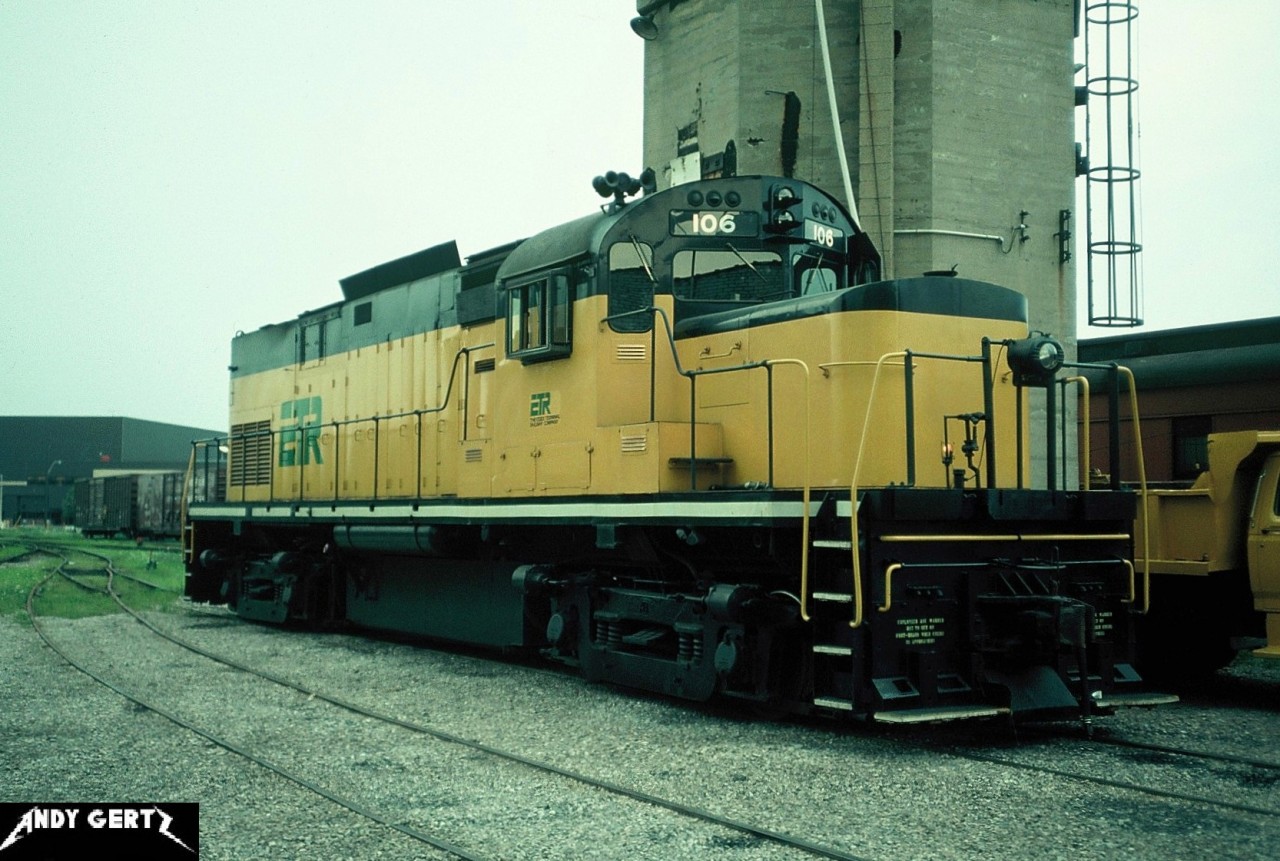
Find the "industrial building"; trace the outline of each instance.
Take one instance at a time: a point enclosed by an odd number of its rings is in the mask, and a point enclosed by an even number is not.
[[[212,437],[224,432],[123,417],[0,416],[0,522],[63,523],[75,480],[103,474],[154,471],[186,470],[192,441]]]

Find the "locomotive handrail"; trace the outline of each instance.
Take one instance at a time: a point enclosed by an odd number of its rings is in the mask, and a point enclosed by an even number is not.
[[[1123,559],[1129,575],[1129,598],[1125,600],[1125,603],[1132,604],[1136,602],[1136,572],[1135,567],[1130,560]],[[1142,612],[1144,616],[1149,608],[1149,573],[1144,578],[1144,606]]]
[[[851,628],[859,628],[863,621],[863,609],[858,527],[858,489],[860,470],[862,464],[882,368],[892,360],[901,358],[906,378],[908,451],[908,465],[909,477],[913,479],[914,450],[913,403],[911,381],[915,358],[926,358],[953,361],[986,363],[988,359],[984,356],[969,356],[929,353],[906,350],[886,353],[876,361],[864,417],[864,421],[854,465],[850,487],[850,509],[851,556],[853,575],[853,594],[854,614],[849,624]]]
[[[646,308],[608,315],[601,319],[601,325],[620,319],[641,314],[655,314],[661,318],[676,373],[690,380],[690,412],[689,416],[690,434],[690,490],[697,490],[696,424],[696,379],[700,376],[764,368],[769,376],[768,435],[769,486],[774,484],[773,465],[772,378],[768,360],[743,363],[739,365],[721,368],[685,370],[676,347],[672,325],[665,309],[652,305]],[[650,395],[650,421],[654,421],[654,403],[656,387],[656,327],[652,327],[651,334],[650,364],[651,368]],[[781,363],[799,360],[771,360]],[[807,392],[808,369],[806,365],[806,398]]]
[[[647,307],[605,316],[601,320],[599,325],[603,326],[618,320],[635,316],[657,314],[662,316],[676,368],[678,373],[684,373],[675,348],[672,331],[663,309],[651,305]],[[650,389],[649,422],[654,422],[656,414],[656,326],[649,325],[650,341]]]
[[[1090,385],[1088,379],[1080,374],[1065,378],[1061,381],[1065,389],[1066,384],[1075,382],[1079,387],[1083,395],[1079,399],[1081,406],[1081,417],[1080,421],[1086,435],[1085,445],[1076,445],[1081,455],[1082,461],[1080,466],[1082,478],[1082,490],[1089,490],[1090,465],[1090,446],[1087,439],[1090,429]],[[1063,432],[1064,472],[1065,470],[1066,447],[1065,425],[1067,409],[1062,410],[1064,425]]]
[[[809,555],[810,550],[811,450],[811,422],[810,371],[807,363],[797,359],[766,360],[765,365],[768,371],[769,473],[769,483],[773,485],[773,408],[772,369],[774,365],[791,365],[800,367],[804,371],[805,387],[804,399],[805,409],[803,479],[802,489],[801,556],[801,617],[808,622],[807,606]]]
[[[180,502],[180,526],[181,546],[184,563],[190,563],[194,549],[194,541],[188,541],[187,511],[188,507],[188,496],[191,486],[191,482],[195,467],[196,445],[193,443],[189,457],[187,468],[184,474],[184,481],[183,490]]]
[[[470,353],[494,347],[495,342],[484,344],[460,347],[454,356],[443,399],[437,406],[385,415],[333,421],[335,437],[334,490],[336,501],[340,484],[340,460],[337,456],[340,435],[337,430],[342,427],[372,422],[374,441],[374,464],[373,499],[378,500],[380,421],[411,417],[416,418],[417,453],[415,458],[417,473],[414,496],[421,495],[422,456],[421,447],[422,416],[443,412],[450,404],[460,361],[465,358],[469,362]],[[469,401],[469,374],[464,374],[464,403]],[[467,439],[466,416],[463,416],[463,441]]]
[[[905,357],[901,365],[904,370],[904,383],[907,415],[904,424],[907,465],[907,486],[915,486],[915,456],[913,402],[913,375],[916,365]],[[841,367],[878,366],[877,362],[869,360],[849,360],[823,363],[818,365],[824,377],[829,378],[831,369]],[[908,349],[906,357],[915,355]],[[893,361],[885,364],[894,365]]]
[[[859,503],[857,492],[860,469],[870,428],[870,422],[881,370],[884,364],[891,359],[902,358],[906,364],[909,351],[898,351],[883,355],[877,360],[868,397],[868,402],[851,480],[850,495],[850,520],[853,591],[853,616],[848,627],[855,629],[862,625],[863,615],[858,526]]]
[[[851,360],[847,361],[826,362],[818,364],[817,367],[823,372],[823,376],[829,378],[830,376],[829,369],[841,367],[874,366],[878,364],[876,361],[868,360]],[[897,364],[905,365],[905,361]],[[888,365],[894,365],[895,363],[889,362]]]
[[[220,487],[221,483],[218,474],[222,461],[222,455],[226,453],[228,465],[226,479],[229,486],[233,485],[232,479],[234,471],[231,466],[232,443],[265,437],[269,440],[270,446],[274,452],[274,431],[268,429],[236,433],[230,433],[224,437],[215,437],[193,442],[192,458],[194,459],[195,449],[204,448],[207,455],[201,469],[206,475],[205,489],[203,501],[207,502],[211,487]],[[207,453],[210,447],[220,452],[214,470],[214,480],[211,484],[207,479],[209,468]],[[248,483],[245,479],[245,470],[241,467],[238,485],[241,492],[240,502],[245,502],[245,489]]]
[[[1138,466],[1141,495],[1143,530],[1144,605],[1141,612],[1145,615],[1149,611],[1150,599],[1150,556],[1149,497],[1147,486],[1145,467],[1145,458],[1143,449],[1135,379],[1131,369],[1123,366],[1116,366],[1116,371],[1124,375],[1127,379],[1130,398],[1130,405],[1135,442],[1135,454]]]
[[[189,508],[194,492],[194,480],[196,465],[196,453],[198,449],[204,449],[207,455],[201,469],[205,475],[204,490],[206,497],[200,501],[208,502],[207,495],[212,492],[215,502],[223,489],[219,480],[224,454],[229,452],[226,438],[214,437],[209,439],[192,441],[191,450],[183,480],[183,485],[179,502],[179,531],[182,555],[186,563],[193,561],[195,543],[194,524],[190,523],[188,518]],[[213,474],[214,479],[211,483],[208,478],[209,468],[207,453],[211,448],[218,453],[214,463]]]
[[[1135,378],[1131,369],[1114,363],[1106,364],[1084,363],[1065,363],[1064,367],[1083,369],[1106,370],[1117,376],[1124,376],[1127,382],[1134,439],[1135,455],[1139,477],[1139,484],[1143,530],[1143,548],[1144,604],[1141,612],[1144,616],[1149,610],[1150,558],[1149,497]],[[1112,424],[1111,456],[1110,461],[1113,489],[1119,489],[1118,393],[1114,375],[1108,421]],[[1087,416],[1088,391],[1086,382],[1085,415]]]
[[[780,365],[790,365],[800,367],[804,373],[805,386],[804,393],[805,414],[804,455],[802,473],[802,522],[801,593],[800,610],[802,618],[807,621],[808,582],[811,485],[811,422],[810,369],[807,363],[798,359],[770,359],[722,368],[685,370],[682,364],[675,344],[672,326],[665,310],[656,306],[602,317],[601,325],[622,318],[651,312],[661,318],[676,372],[690,380],[690,457],[691,489],[697,490],[696,424],[696,379],[700,376],[764,368],[767,376],[767,430],[768,484],[772,488],[774,480],[773,367]],[[654,420],[653,412],[656,359],[652,346],[650,353],[651,377],[650,401],[651,405],[650,421]],[[651,344],[656,343],[656,327],[651,327]],[[739,341],[725,356],[742,346]]]
[[[901,537],[897,540],[910,540],[923,539],[940,541],[955,540],[978,540],[1007,541],[1040,538],[1051,540],[1077,539],[1082,540],[1109,539],[1123,539],[1131,537],[1125,534],[1113,535],[1045,535],[1041,536],[999,535],[980,535],[957,537],[941,535]],[[927,568],[931,570],[942,568],[962,568],[973,567],[975,563],[965,562],[948,563],[931,562],[924,564],[894,563],[888,566],[884,574],[884,603],[876,608],[882,613],[888,612],[892,606],[892,597],[891,586],[893,574],[900,570],[911,568]],[[1070,560],[1062,561],[1061,566],[1112,565],[1118,560],[1126,566],[1129,575],[1128,579],[1129,599],[1121,599],[1126,603],[1134,603],[1136,599],[1136,583],[1135,568],[1129,560],[1121,559]],[[892,537],[885,537],[880,540],[896,540]]]
[[[360,417],[329,422],[313,427],[331,427],[334,432],[334,502],[340,498],[341,459],[339,455],[342,428],[365,424],[372,424],[374,448],[374,474],[373,499],[378,499],[378,488],[380,425],[383,421],[411,417],[416,419],[417,452],[415,457],[417,473],[415,495],[420,495],[422,474],[422,417],[442,412],[449,407],[457,378],[460,361],[469,358],[471,353],[494,347],[495,342],[461,347],[455,354],[442,401],[436,406],[380,416]],[[268,490],[268,502],[282,501],[286,498],[275,493],[275,480],[278,467],[275,456],[277,436],[294,432],[298,429],[277,430],[269,429],[248,431],[194,442],[191,460],[194,469],[195,448],[216,446],[220,449],[224,444],[229,449],[233,443],[266,437],[270,442]],[[249,483],[246,469],[240,468],[238,482],[241,503],[245,502]],[[297,502],[307,499],[301,475],[306,464],[300,457],[297,462],[300,473]],[[467,439],[466,416],[463,417],[463,439]],[[233,470],[229,469],[226,480],[230,483]],[[464,375],[464,385],[469,385],[469,375]]]
[[[889,611],[892,605],[891,590],[892,575],[898,570],[907,567],[902,563],[893,563],[886,568],[884,575],[884,604],[877,608],[879,612],[884,613]]]
[[[188,464],[188,480],[184,482],[182,515],[185,520],[185,508],[195,494],[194,480],[196,449],[206,450],[206,456],[200,468],[206,476],[205,488],[201,502],[209,502],[208,496],[212,492],[215,497],[213,501],[217,501],[217,495],[222,489],[218,476],[222,469],[222,455],[229,452],[230,437],[213,437],[205,439],[191,441],[192,448]],[[214,481],[211,483],[206,480],[210,470],[207,453],[210,448],[220,453],[213,467]]]

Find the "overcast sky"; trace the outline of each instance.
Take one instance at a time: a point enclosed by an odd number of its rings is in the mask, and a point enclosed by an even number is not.
[[[643,42],[627,28],[635,0],[331,0],[73,0],[0,0],[0,413],[12,415],[116,415],[224,429],[230,336],[336,301],[339,278],[452,238],[468,256],[583,214],[600,204],[589,180],[606,169],[640,171]],[[1139,3],[1142,240],[1146,329],[1280,315],[1270,256],[1280,243],[1280,172],[1274,151],[1280,136],[1280,3],[1275,0],[1148,0]]]

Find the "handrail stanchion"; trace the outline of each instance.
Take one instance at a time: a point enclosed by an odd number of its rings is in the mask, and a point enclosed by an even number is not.
[[[982,342],[983,406],[985,418],[984,437],[987,479],[987,488],[997,488],[996,434],[995,421],[994,392],[994,370],[992,365],[991,342],[989,338],[983,337]],[[1021,445],[1021,437],[1019,432],[1019,448]],[[1021,454],[1019,450],[1019,464],[1021,461]]]
[[[379,455],[379,444],[380,440],[379,427],[379,417],[375,414],[372,418],[373,424],[373,479],[372,498],[376,503],[378,496],[380,478],[379,471],[380,464]]]
[[[769,487],[773,489],[775,482],[774,411],[773,382],[773,375],[772,364],[766,364],[767,406],[767,447],[768,467],[767,478]],[[806,435],[808,425],[806,421]],[[806,378],[808,373],[806,367]]]
[[[1090,432],[1090,385],[1087,377],[1077,375],[1064,378],[1062,384],[1076,383],[1081,391],[1081,424],[1084,436],[1084,445],[1078,445],[1081,458],[1082,489],[1087,491],[1089,487],[1091,466],[1089,438]],[[1064,441],[1064,457],[1066,452],[1066,447]],[[1064,416],[1066,411],[1064,406]]]
[[[801,368],[804,374],[804,448],[802,496],[801,587],[801,618],[808,622],[810,618],[807,611],[811,507],[811,420],[810,369],[806,363],[798,359],[765,360],[763,364],[768,374],[770,394],[770,450],[772,454],[772,366],[777,365],[792,365]],[[770,462],[770,483],[772,487],[772,456]]]
[[[1134,435],[1135,455],[1138,469],[1143,529],[1143,561],[1144,603],[1141,613],[1145,615],[1149,611],[1150,601],[1150,569],[1151,565],[1149,515],[1149,497],[1145,467],[1145,462],[1140,425],[1135,378],[1131,369],[1123,366],[1117,366],[1116,371],[1127,379],[1130,398],[1130,406]],[[1112,463],[1112,472],[1118,472],[1117,464]]]
[[[696,428],[697,424],[696,413],[696,375],[690,375],[690,461],[691,491],[697,491],[697,467],[696,444]]]
[[[341,462],[340,447],[340,443],[341,435],[339,422],[335,419],[333,423],[334,431],[334,495],[333,497],[335,504],[339,498],[340,478],[340,466]]]
[[[913,354],[908,348],[903,362],[904,374],[905,440],[906,452],[907,486],[915,487],[916,480],[916,460],[914,427],[915,423],[914,398],[914,364],[912,360]]]
[[[863,616],[858,526],[859,504],[857,494],[859,475],[871,422],[871,418],[881,369],[886,361],[893,358],[901,358],[905,361],[908,354],[905,350],[882,355],[876,363],[867,403],[862,431],[855,460],[850,491],[850,537],[853,576],[853,616],[848,627],[856,629],[862,625]]]
[[[415,432],[416,438],[416,474],[414,498],[421,499],[422,494],[422,410],[415,410],[416,426]]]

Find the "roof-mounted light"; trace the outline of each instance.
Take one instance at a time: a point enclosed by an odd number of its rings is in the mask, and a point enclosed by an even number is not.
[[[1047,335],[1036,335],[1029,338],[1008,342],[1008,363],[1013,372],[1015,385],[1044,387],[1051,384],[1058,370],[1062,368],[1066,358],[1065,350],[1061,343]]]

